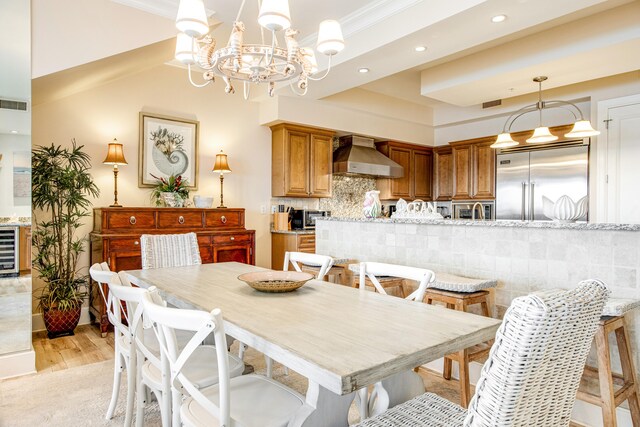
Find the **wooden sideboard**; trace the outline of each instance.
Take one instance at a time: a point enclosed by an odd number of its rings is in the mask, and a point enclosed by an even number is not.
[[[93,209],[93,230],[90,234],[90,245],[91,263],[107,262],[112,271],[141,269],[140,236],[144,234],[168,234],[193,232],[197,234],[200,253],[203,263],[235,261],[255,265],[255,230],[245,230],[244,209],[155,208],[142,207],[108,208]],[[92,282],[90,296],[90,312],[92,319],[99,319],[103,336],[107,333],[109,325],[103,300],[97,287]],[[108,294],[106,286],[103,291]]]

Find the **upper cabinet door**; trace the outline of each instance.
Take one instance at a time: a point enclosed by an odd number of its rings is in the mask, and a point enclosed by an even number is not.
[[[433,194],[432,186],[433,166],[432,151],[423,151],[413,150],[413,163],[414,189],[413,194],[415,199],[421,199],[427,201],[432,200]]]
[[[399,164],[404,168],[404,176],[400,178],[391,179],[391,194],[392,198],[401,198],[412,199],[411,186],[413,170],[412,165],[412,153],[410,149],[390,146],[389,149],[389,158]]]
[[[491,143],[477,144],[473,146],[473,176],[474,180],[473,187],[473,199],[495,199],[495,150],[490,147]]]
[[[453,157],[454,191],[453,199],[463,200],[472,198],[471,189],[471,146],[462,146],[460,147],[453,147]]]
[[[287,130],[286,135],[285,187],[285,196],[309,196],[309,184],[310,134],[294,130]]]
[[[434,166],[435,170],[434,177],[435,175],[435,199],[439,201],[446,201],[451,200],[453,193],[453,156],[450,148],[443,148],[435,150]]]
[[[332,191],[332,138],[328,136],[322,135],[311,134],[310,165],[310,192],[312,197],[331,197]]]

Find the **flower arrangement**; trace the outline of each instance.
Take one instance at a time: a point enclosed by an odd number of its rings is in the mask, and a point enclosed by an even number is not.
[[[152,191],[152,198],[155,202],[156,206],[161,206],[163,201],[167,202],[163,197],[163,193],[171,193],[175,199],[175,206],[180,208],[189,197],[188,183],[188,179],[183,179],[181,175],[176,176],[172,175],[167,178],[153,176],[157,181],[156,186]]]

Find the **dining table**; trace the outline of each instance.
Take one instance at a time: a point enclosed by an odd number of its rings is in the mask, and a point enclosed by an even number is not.
[[[223,314],[225,333],[309,379],[305,407],[315,409],[299,414],[290,426],[314,427],[319,426],[348,426],[348,412],[356,391],[396,376],[400,379],[400,386],[406,388],[416,383],[424,391],[421,379],[412,369],[442,357],[494,338],[500,324],[499,320],[322,281],[312,280],[293,292],[269,293],[256,291],[237,277],[244,273],[269,270],[261,267],[234,262],[226,262],[190,266],[126,271],[131,284],[145,288],[156,287],[166,302],[179,308],[210,311],[219,307]],[[413,374],[420,382],[408,380]]]

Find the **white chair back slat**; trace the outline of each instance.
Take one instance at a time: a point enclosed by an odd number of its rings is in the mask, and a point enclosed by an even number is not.
[[[361,262],[359,270],[360,277],[359,286],[361,290],[366,290],[366,278],[368,278],[378,292],[386,295],[386,291],[379,281],[378,277],[385,276],[397,277],[418,282],[418,288],[404,299],[415,301],[422,301],[429,285],[435,281],[435,273],[430,270],[422,268],[375,262]]]
[[[577,288],[566,291],[549,291],[515,299],[505,314],[488,359],[484,365],[464,425],[468,427],[502,425],[568,426],[579,383],[604,304],[609,294],[604,284],[597,280],[582,281]]]
[[[143,269],[197,265],[202,264],[196,233],[186,233],[184,234],[161,234],[157,235],[153,234],[144,234],[140,237],[142,264]]]
[[[162,304],[158,304],[158,297],[154,296],[155,290],[151,290],[143,295],[143,301],[145,316],[153,323],[158,335],[163,356],[167,358],[171,372],[171,381],[175,388],[180,387],[206,410],[220,420],[219,425],[230,426],[230,380],[228,356],[222,314],[218,308],[209,313],[197,310],[186,310],[166,307]],[[218,369],[219,401],[217,405],[206,397],[192,381],[182,373],[182,369],[197,348],[210,334],[214,335]],[[177,343],[175,330],[191,331],[196,333],[184,348],[180,349]]]
[[[334,261],[332,257],[323,255],[298,252],[285,252],[283,271],[288,271],[290,263],[296,271],[301,272],[302,268],[299,264],[316,267],[320,267],[316,279],[323,280],[325,276],[331,268]]]

